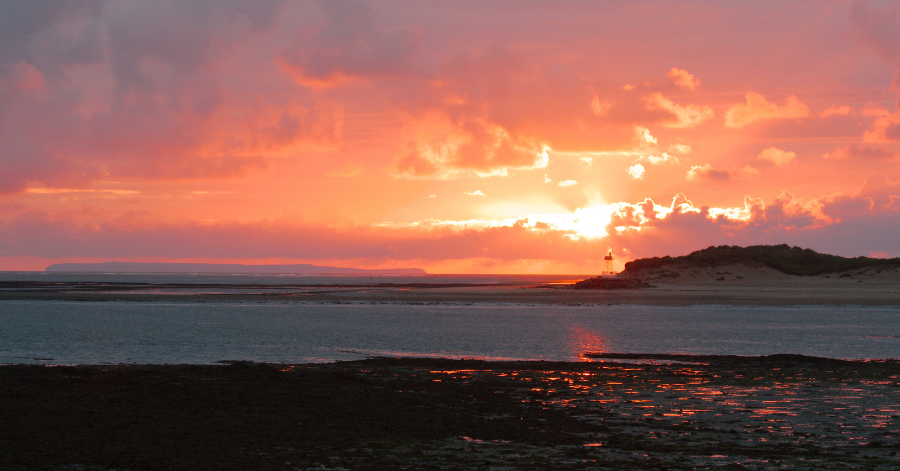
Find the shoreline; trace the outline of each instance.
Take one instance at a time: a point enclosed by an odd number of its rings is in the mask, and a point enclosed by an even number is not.
[[[522,367],[527,369],[540,368],[570,368],[582,366],[623,367],[630,365],[659,366],[720,365],[735,365],[771,368],[801,365],[811,366],[844,365],[892,365],[897,367],[900,374],[900,356],[889,358],[835,358],[811,355],[782,353],[759,355],[672,353],[643,353],[585,352],[580,360],[489,358],[469,356],[415,355],[366,355],[360,359],[341,359],[309,363],[242,360],[221,360],[205,363],[78,363],[72,364],[0,363],[0,368],[28,367],[47,368],[94,368],[105,369],[126,368],[214,367],[236,365],[256,365],[274,367],[307,367],[311,368],[358,363],[390,361],[405,362],[448,362],[481,364],[507,368]],[[51,360],[36,358],[45,361]]]

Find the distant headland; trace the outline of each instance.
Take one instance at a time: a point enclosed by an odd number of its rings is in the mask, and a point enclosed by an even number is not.
[[[131,262],[104,262],[100,263],[60,263],[51,265],[45,268],[45,272],[75,272],[98,273],[178,273],[229,274],[291,274],[314,275],[404,275],[411,276],[428,274],[423,270],[418,268],[370,269],[319,266],[308,264],[264,265],[198,263],[153,263]]]

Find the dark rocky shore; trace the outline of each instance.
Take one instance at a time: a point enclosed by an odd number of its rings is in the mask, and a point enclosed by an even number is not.
[[[613,290],[628,289],[635,289],[650,288],[654,286],[635,278],[610,278],[596,277],[576,282],[571,288],[576,289]]]
[[[602,363],[492,362],[469,360],[383,359],[316,365],[269,365],[238,362],[219,366],[0,366],[0,469],[88,470],[93,469],[522,469],[895,469],[900,456],[900,365],[896,362],[848,362],[796,356],[722,357],[599,354]]]

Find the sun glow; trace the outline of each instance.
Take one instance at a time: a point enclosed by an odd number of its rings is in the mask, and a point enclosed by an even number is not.
[[[562,233],[564,237],[574,240],[595,240],[609,236],[611,230],[619,234],[626,232],[641,232],[645,225],[653,225],[655,221],[662,220],[675,213],[702,213],[703,209],[696,207],[684,195],[680,194],[673,199],[671,206],[663,206],[648,200],[635,204],[620,202],[606,204],[601,202],[569,212],[547,212],[511,218],[490,218],[459,220],[444,220],[432,219],[406,223],[384,222],[373,225],[378,227],[424,229],[448,228],[454,231],[481,230],[492,228],[517,227],[537,232],[549,231]],[[750,219],[752,199],[745,201],[744,207],[720,208],[715,207],[704,208],[709,219],[714,220],[721,218],[737,222],[744,222]]]
[[[614,205],[598,205],[589,207],[576,209],[570,224],[571,229],[577,236],[593,239],[604,237],[608,235],[606,229],[611,221],[612,215],[616,209]]]
[[[537,231],[547,230],[567,232],[570,238],[577,239],[585,238],[590,239],[602,238],[608,235],[607,228],[611,221],[613,215],[623,203],[609,205],[601,204],[583,208],[579,208],[570,213],[547,213],[530,215],[516,219],[507,218],[499,219],[440,220],[432,219],[407,223],[383,222],[372,225],[378,227],[401,228],[429,228],[448,227],[454,230],[460,230],[518,226]]]

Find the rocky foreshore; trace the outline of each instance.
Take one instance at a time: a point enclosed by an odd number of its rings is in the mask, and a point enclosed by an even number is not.
[[[529,470],[612,469],[896,469],[900,447],[900,366],[896,361],[850,362],[795,356],[752,357],[672,357],[601,354],[603,362],[489,362],[473,360],[383,359],[312,365],[277,365],[237,362],[219,366],[0,366],[0,469],[92,470],[221,469],[305,470],[310,469],[504,469]]]
[[[652,288],[652,285],[639,279],[626,277],[616,278],[595,277],[578,282],[571,286],[574,289],[617,290],[624,289],[633,289]]]

